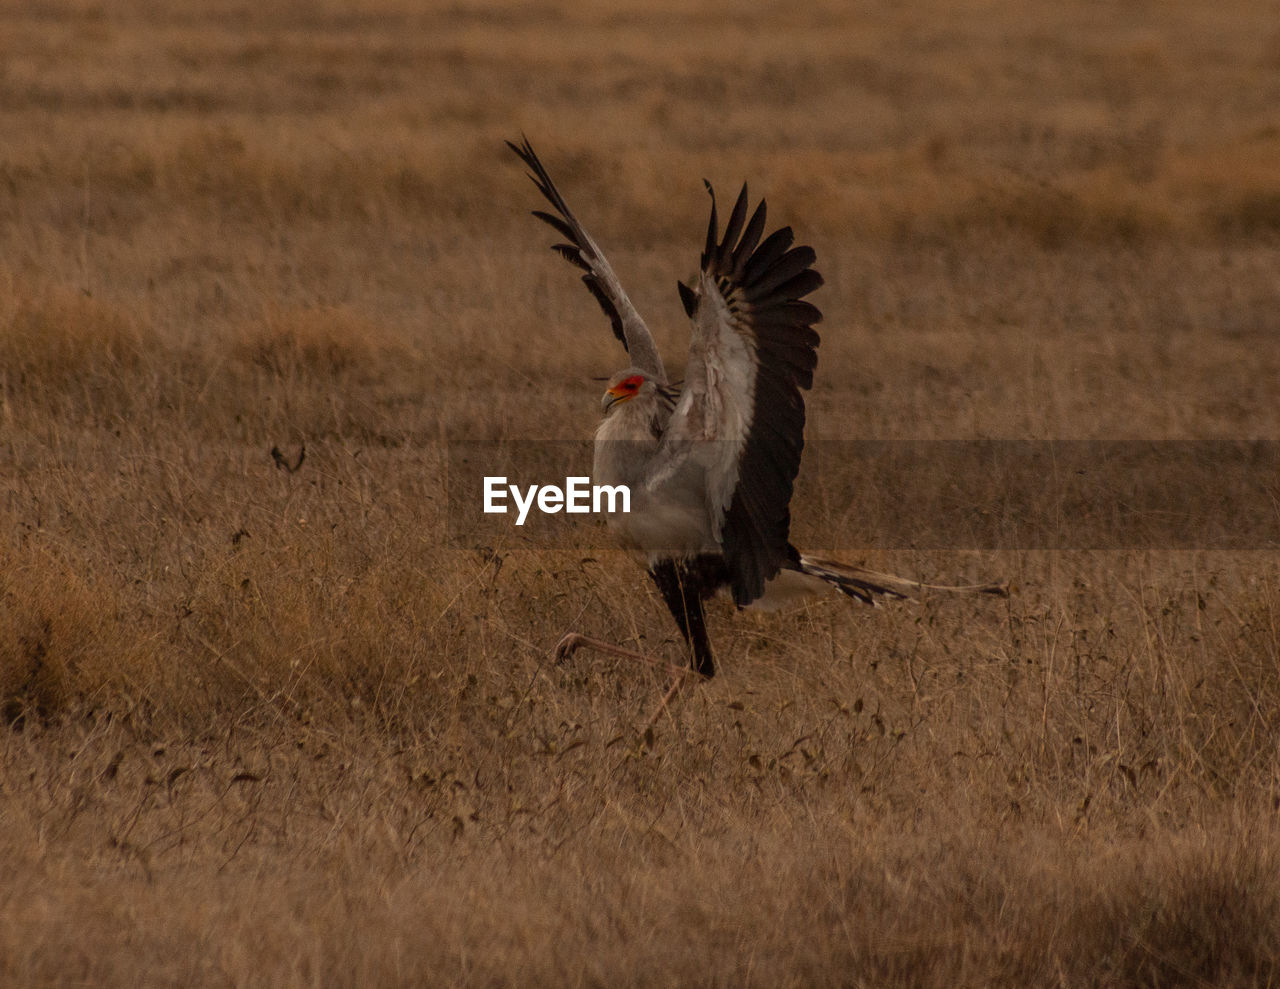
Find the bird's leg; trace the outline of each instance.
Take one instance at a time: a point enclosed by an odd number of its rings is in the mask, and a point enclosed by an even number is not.
[[[645,723],[645,730],[652,728],[663,714],[668,711],[668,706],[675,697],[689,677],[697,674],[693,669],[687,668],[680,671],[680,675],[677,675],[652,714]]]
[[[658,563],[649,571],[691,651],[691,665],[696,672],[707,678],[714,676],[715,670],[712,652],[706,628],[702,594],[693,574],[686,566],[677,564],[673,561],[665,560]]]
[[[662,561],[650,570],[650,574],[665,600],[689,648],[690,667],[682,668],[645,724],[645,730],[649,730],[668,709],[672,702],[690,677],[711,678],[715,671],[713,656],[706,628],[702,594],[695,574],[689,567],[670,561]]]
[[[676,675],[658,706],[644,726],[650,729],[667,709],[687,680],[692,677],[709,678],[715,673],[713,656],[706,628],[703,604],[704,590],[696,572],[686,565],[672,560],[662,560],[650,569],[650,574],[675,620],[689,649],[690,666],[676,666],[639,652],[573,632],[566,633],[556,645],[554,653],[557,660],[562,660],[581,647],[589,647],[605,653],[643,662],[653,667],[665,669]]]
[[[558,661],[566,658],[579,648],[586,647],[608,654],[640,661],[656,668],[664,669],[682,677],[692,671],[688,668],[667,663],[657,658],[598,639],[585,636],[575,632],[568,632],[557,643],[554,650],[555,657]]]
[[[690,666],[676,666],[662,661],[654,657],[601,640],[585,636],[575,632],[568,632],[560,639],[553,652],[557,660],[563,660],[579,648],[586,647],[609,654],[640,661],[656,668],[662,668],[673,674],[674,679],[656,708],[644,725],[645,730],[653,727],[688,679],[703,676]]]

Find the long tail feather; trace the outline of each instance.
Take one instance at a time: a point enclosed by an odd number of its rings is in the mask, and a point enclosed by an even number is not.
[[[970,585],[942,585],[926,583],[832,561],[800,555],[799,568],[803,573],[822,579],[842,593],[875,607],[878,597],[902,599],[918,597],[933,593],[968,595],[985,594],[1008,598],[1010,591],[1009,584],[1004,581]]]

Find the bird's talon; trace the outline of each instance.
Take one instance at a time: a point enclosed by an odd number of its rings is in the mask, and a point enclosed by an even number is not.
[[[576,633],[571,632],[565,634],[557,643],[554,648],[554,656],[557,661],[562,661],[568,658],[583,642],[583,637]]]

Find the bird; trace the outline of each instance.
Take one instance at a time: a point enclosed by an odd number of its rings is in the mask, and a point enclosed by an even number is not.
[[[688,665],[667,664],[655,657],[570,631],[559,640],[554,653],[561,658],[584,646],[666,667],[679,674],[654,716],[661,712],[690,673],[710,679],[717,669],[706,625],[705,601],[726,594],[738,608],[773,608],[800,597],[833,590],[864,604],[937,590],[955,593],[1008,595],[1003,581],[954,587],[928,584],[803,554],[790,543],[790,504],[804,446],[805,392],[811,388],[817,362],[819,309],[806,298],[823,284],[812,246],[798,245],[789,225],[769,231],[765,199],[752,210],[745,182],[720,232],[715,191],[704,179],[711,206],[705,242],[692,283],[677,282],[679,298],[692,327],[683,383],[671,382],[649,329],[631,302],[602,249],[574,215],[526,137],[506,144],[528,169],[531,180],[552,209],[531,211],[562,238],[552,249],[583,272],[582,280],[607,317],[630,362],[610,378],[601,400],[602,417],[594,435],[593,482],[630,488],[630,511],[609,513],[607,523],[623,546],[639,555],[687,645]]]

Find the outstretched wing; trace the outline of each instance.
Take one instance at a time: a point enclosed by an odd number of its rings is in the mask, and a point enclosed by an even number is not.
[[[795,552],[789,544],[789,504],[802,453],[805,410],[801,390],[811,388],[820,337],[812,327],[822,316],[817,308],[802,299],[823,283],[812,266],[816,255],[810,246],[794,246],[791,228],[781,228],[762,240],[767,210],[763,199],[748,221],[748,189],[744,186],[719,241],[714,193],[712,197],[711,216],[696,289],[680,284],[681,298],[694,326],[684,392],[663,440],[669,464],[692,457],[701,458],[712,525],[726,562],[735,603],[742,607],[759,597],[785,562],[794,562]]]
[[[610,319],[615,334],[629,354],[632,366],[646,373],[659,384],[666,384],[665,371],[650,332],[630,301],[601,250],[571,212],[526,138],[518,145],[507,141],[508,147],[531,169],[530,177],[558,215],[535,209],[533,215],[544,221],[564,237],[566,242],[554,245],[554,249],[574,265],[586,272],[582,280]]]

